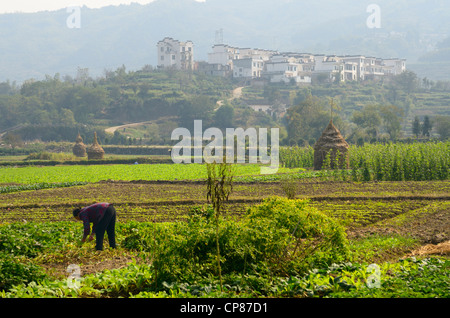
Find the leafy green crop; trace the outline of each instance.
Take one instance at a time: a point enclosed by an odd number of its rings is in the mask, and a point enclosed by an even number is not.
[[[350,163],[353,170],[358,170],[362,171],[362,175],[354,174],[354,180],[371,181],[369,180],[390,181],[395,181],[412,180],[416,181],[431,180],[445,180],[449,178],[450,164],[450,142],[429,142],[427,143],[401,144],[400,143],[383,145],[381,144],[366,145],[362,147],[353,146],[350,150]]]
[[[254,209],[248,216],[247,222],[222,221],[220,228],[220,243],[222,248],[223,280],[223,291],[220,290],[214,264],[215,238],[209,209],[194,209],[190,222],[174,223],[149,223],[133,222],[117,224],[117,239],[121,250],[136,249],[135,260],[123,268],[103,271],[96,274],[82,275],[78,289],[74,288],[64,279],[55,279],[47,275],[39,265],[46,262],[50,264],[71,262],[75,261],[82,267],[82,254],[87,259],[95,257],[92,247],[75,245],[81,231],[80,224],[73,222],[10,224],[0,226],[0,240],[3,248],[0,252],[0,298],[49,297],[280,297],[448,297],[450,290],[450,260],[437,258],[410,258],[391,263],[386,262],[375,264],[350,262],[337,259],[322,262],[330,257],[316,250],[313,258],[303,258],[301,262],[316,259],[309,263],[309,269],[301,272],[291,271],[295,266],[280,266],[281,262],[286,265],[294,262],[293,255],[297,237],[303,241],[318,234],[317,230],[323,228],[326,234],[333,224],[321,224],[319,215],[307,215],[312,212],[303,201],[298,207],[302,212],[289,211],[287,200],[272,200]],[[372,240],[366,245],[351,246],[352,250],[379,247],[386,248],[393,244],[398,245],[400,241],[386,237]],[[380,284],[369,284],[374,277]],[[293,206],[300,204],[291,199]],[[6,235],[11,238],[4,244]],[[287,246],[289,253],[283,254]],[[338,237],[332,235],[335,242]]]
[[[53,183],[49,183],[46,182],[42,183],[31,184],[21,185],[16,185],[4,186],[0,187],[0,193],[7,193],[32,190],[37,190],[53,188],[71,187],[73,186],[84,185],[88,183],[84,182],[71,182]]]
[[[54,183],[95,182],[103,180],[121,180],[125,181],[134,180],[192,180],[206,178],[206,171],[204,166],[200,164],[191,164],[187,165],[179,164],[140,164],[136,165],[103,165],[81,166],[56,166],[34,167],[10,168],[0,168],[0,179],[2,183],[35,184]],[[260,172],[260,166],[247,164],[245,165],[236,165],[236,175],[258,175]]]
[[[0,253],[0,291],[10,289],[12,286],[20,284],[26,284],[35,281],[40,281],[47,277],[43,269],[39,266],[29,262],[16,259],[9,254],[5,253]]]
[[[0,226],[0,253],[6,253],[10,255],[17,256],[36,257],[40,252],[52,250],[68,242],[73,241],[76,234],[78,224],[74,222],[42,223],[33,223],[19,223],[5,224]]]
[[[415,298],[419,297],[438,298],[446,298],[450,293],[450,260],[437,258],[434,257],[430,258],[417,259],[413,257],[406,259],[401,259],[396,263],[385,263],[379,267],[379,278],[380,283],[379,287],[371,288],[367,284],[367,279],[368,275],[367,266],[364,270],[366,275],[364,280],[359,279],[360,284],[355,284],[353,289],[347,290],[341,288],[333,290],[329,289],[329,297],[343,297],[348,298],[352,297],[377,298],[397,297],[398,298]],[[344,273],[340,276],[343,280],[349,273]]]

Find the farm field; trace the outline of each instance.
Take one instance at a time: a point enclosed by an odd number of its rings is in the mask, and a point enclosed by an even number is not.
[[[25,191],[0,194],[0,222],[11,222],[24,220],[31,221],[49,218],[53,221],[64,221],[71,218],[71,210],[78,206],[84,206],[97,202],[106,201],[114,204],[118,209],[119,217],[125,221],[142,220],[147,218],[158,217],[160,221],[175,221],[186,217],[186,213],[192,205],[207,205],[205,181],[102,181],[78,186],[32,191]],[[297,198],[308,198],[317,206],[324,210],[332,211],[336,210],[335,214],[343,214],[336,211],[342,206],[351,208],[360,205],[369,207],[365,210],[372,210],[376,207],[395,213],[390,207],[399,205],[400,211],[407,209],[409,204],[413,210],[416,206],[423,206],[433,202],[444,203],[449,199],[450,185],[449,181],[393,182],[380,182],[362,183],[311,180],[297,182]],[[232,193],[227,204],[230,210],[230,214],[239,214],[245,212],[247,206],[260,203],[266,198],[285,195],[280,185],[280,181],[272,182],[236,182]],[[168,211],[179,211],[174,214]]]
[[[78,166],[59,166],[39,167],[31,166],[20,168],[0,168],[0,179],[2,184],[31,184],[45,182],[49,183],[76,182],[96,182],[105,180],[188,180],[206,178],[206,172],[203,166],[198,164],[191,164],[187,170],[184,165],[162,164],[139,164],[137,165],[100,165]],[[258,174],[260,168],[256,165],[238,165],[237,168],[237,175],[247,175]]]
[[[28,264],[24,271],[37,277],[30,282],[25,279],[15,281],[18,287],[0,292],[1,297],[267,297],[448,297],[450,289],[449,267],[450,213],[450,180],[406,181],[377,181],[363,182],[327,180],[301,168],[283,168],[278,175],[271,178],[259,178],[259,166],[253,165],[238,166],[232,192],[223,210],[223,228],[233,227],[246,217],[249,212],[275,197],[292,202],[307,200],[305,211],[316,211],[343,229],[347,238],[350,258],[337,267],[322,267],[316,276],[289,275],[271,279],[273,286],[261,288],[247,282],[236,285],[231,274],[225,278],[228,283],[226,291],[220,291],[217,282],[202,278],[190,283],[183,277],[177,282],[159,281],[159,288],[152,288],[155,274],[148,264],[157,263],[159,253],[166,255],[168,265],[176,261],[160,251],[156,253],[149,233],[157,233],[177,229],[181,232],[167,241],[180,240],[194,229],[190,227],[194,210],[208,212],[204,165],[107,165],[103,166],[73,166],[6,168],[0,168],[0,185],[4,190],[0,195],[0,253],[7,252],[13,264]],[[95,253],[92,244],[77,245],[82,233],[82,225],[74,221],[71,212],[73,208],[106,201],[115,204],[118,216],[117,235],[119,248]],[[354,278],[372,263],[379,264],[385,288],[369,290],[360,284],[367,276]],[[440,274],[439,279],[424,277],[426,288],[394,287],[390,284],[404,282],[395,273],[403,273],[402,279],[414,282],[420,267],[426,271],[434,266]],[[66,288],[67,267],[72,263],[80,266],[85,287],[75,290]],[[286,176],[294,176],[295,200],[287,200],[283,184]],[[20,186],[57,183],[57,187],[42,186],[31,190]],[[346,284],[329,281],[330,277],[347,277]],[[202,236],[208,229],[207,222],[197,235]],[[134,276],[134,280],[127,282],[120,275]],[[259,284],[270,284],[265,278],[259,277]],[[205,268],[211,267],[210,260],[206,260]],[[166,242],[168,251],[173,247]]]

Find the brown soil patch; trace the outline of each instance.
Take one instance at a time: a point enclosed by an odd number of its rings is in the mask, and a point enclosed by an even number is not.
[[[400,226],[390,225],[381,225],[375,224],[365,227],[353,230],[348,233],[349,239],[363,237],[375,234],[396,234],[414,237],[423,245],[412,251],[401,251],[401,254],[392,255],[392,258],[429,255],[450,256],[450,209],[446,208],[433,213],[418,217]]]
[[[67,271],[68,266],[72,264],[79,265],[81,273],[81,277],[92,274],[99,273],[105,270],[120,269],[128,266],[134,259],[138,262],[140,260],[136,257],[135,259],[132,255],[120,255],[106,258],[101,256],[103,252],[97,252],[93,251],[91,257],[86,257],[82,259],[78,259],[76,258],[65,262],[53,263],[42,263],[41,266],[45,268],[46,272],[53,277],[61,279],[67,278],[69,274]]]

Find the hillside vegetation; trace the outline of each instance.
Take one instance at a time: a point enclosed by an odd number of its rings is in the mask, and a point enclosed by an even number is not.
[[[233,127],[280,127],[281,144],[302,146],[306,143],[313,144],[321,134],[331,117],[349,143],[396,140],[412,137],[431,137],[445,139],[449,136],[450,119],[450,83],[418,78],[415,73],[408,71],[400,75],[377,82],[319,83],[303,87],[291,84],[268,84],[264,87],[246,86],[237,98],[233,98],[232,90],[244,84],[231,79],[208,76],[197,72],[166,71],[154,70],[150,67],[137,71],[127,71],[124,66],[97,79],[93,79],[81,68],[76,78],[53,76],[41,81],[28,81],[19,87],[6,81],[0,85],[0,131],[6,144],[16,148],[20,147],[20,141],[73,141],[79,131],[86,143],[91,142],[95,130],[102,144],[171,145],[171,132],[178,127],[192,129],[194,120],[202,120],[204,130],[208,127],[218,127],[222,129]],[[423,122],[426,117],[432,122],[427,131],[418,133],[413,131],[413,120]],[[253,104],[270,104],[275,112],[272,116],[264,112],[256,112],[247,106]],[[144,123],[140,125],[115,129],[113,134],[105,133],[107,128],[132,123]]]

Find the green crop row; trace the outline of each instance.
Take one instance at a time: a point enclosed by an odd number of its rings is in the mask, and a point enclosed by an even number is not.
[[[46,183],[48,182],[31,184],[20,185],[16,185],[0,186],[0,193],[7,193],[32,190],[37,190],[55,188],[69,187],[88,184],[85,182],[81,182],[77,181],[79,182],[73,182],[51,183]]]

